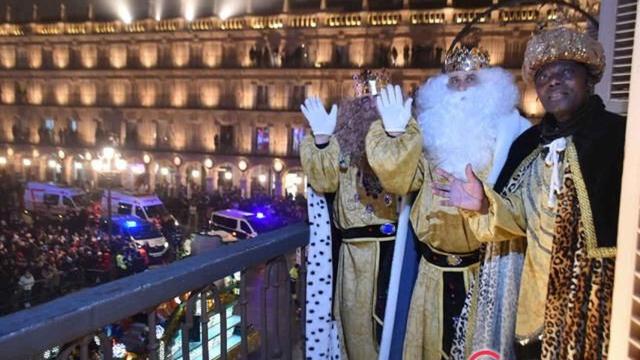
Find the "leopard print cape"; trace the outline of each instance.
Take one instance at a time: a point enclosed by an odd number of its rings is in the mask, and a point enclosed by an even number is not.
[[[558,203],[555,221],[555,231],[544,320],[544,330],[542,342],[542,359],[606,359],[608,350],[615,258],[590,258],[587,252],[585,227],[581,219],[581,212],[576,188],[571,172],[570,165],[565,170],[564,189],[558,197]]]

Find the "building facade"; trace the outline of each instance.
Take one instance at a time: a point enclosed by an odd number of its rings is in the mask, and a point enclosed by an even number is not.
[[[62,181],[69,183],[96,182],[98,176],[89,164],[103,146],[113,143],[129,164],[121,175],[124,186],[169,187],[191,183],[211,189],[235,186],[248,193],[260,187],[280,194],[305,190],[298,155],[299,142],[308,130],[298,107],[310,95],[320,96],[327,105],[353,95],[352,75],[362,68],[388,68],[393,81],[412,93],[426,78],[439,72],[442,56],[460,29],[495,1],[327,1],[275,1],[265,8],[260,1],[165,1],[177,9],[172,12],[158,0],[112,2],[111,12],[97,1],[53,1],[46,8],[37,1],[23,1],[0,9],[0,150],[0,164],[30,179]],[[480,20],[482,44],[490,53],[492,63],[509,68],[522,85],[519,70],[525,45],[537,21],[555,16],[555,9],[530,5],[496,11]],[[538,116],[542,110],[533,90],[522,86],[522,111],[530,116]],[[598,2],[582,1],[584,6],[597,13]]]

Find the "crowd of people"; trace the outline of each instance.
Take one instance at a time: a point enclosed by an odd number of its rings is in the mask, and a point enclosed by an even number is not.
[[[0,289],[1,294],[0,313],[6,313],[47,301],[63,294],[85,287],[101,283],[136,272],[144,271],[149,263],[143,249],[138,249],[132,244],[115,235],[110,242],[105,233],[101,231],[96,223],[86,223],[80,227],[79,214],[61,222],[31,217],[26,215],[6,217],[0,220],[0,281],[3,285]]]
[[[92,217],[87,210],[70,213],[62,218],[52,218],[25,213],[20,205],[24,186],[14,175],[0,172],[0,190],[6,196],[0,197],[0,285],[0,314],[5,314],[41,303],[75,290],[105,282],[146,270],[150,264],[148,250],[118,236],[109,237],[101,228],[97,218]],[[304,197],[275,198],[263,193],[256,193],[252,198],[243,197],[238,189],[233,189],[227,192],[194,192],[189,200],[180,193],[177,197],[163,198],[169,209],[183,224],[188,225],[189,208],[195,205],[201,226],[207,226],[207,218],[212,211],[233,208],[247,210],[268,206],[291,223],[304,220],[306,211],[306,203]],[[182,228],[175,229],[171,221],[172,228],[163,227],[162,232],[171,245],[170,251],[155,263],[171,262],[179,251],[182,236],[173,236],[174,232],[182,235]]]

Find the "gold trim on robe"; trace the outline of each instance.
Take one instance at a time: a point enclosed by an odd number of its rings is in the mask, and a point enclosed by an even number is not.
[[[460,211],[467,219],[474,234],[483,242],[494,242],[508,240],[526,236],[527,243],[518,304],[516,327],[516,338],[525,342],[537,337],[542,333],[552,253],[555,233],[556,209],[547,207],[547,197],[552,168],[546,165],[542,153],[539,148],[520,165],[529,167],[521,174],[524,180],[519,182],[518,188],[511,190],[509,196],[503,197],[485,184],[484,190],[489,202],[489,212],[484,215],[467,211]],[[582,179],[575,146],[569,137],[563,166],[568,166],[572,171],[571,177],[575,182],[581,209],[581,220],[585,228],[588,252],[590,257],[609,257],[616,248],[595,249],[595,230],[586,188]]]
[[[411,223],[419,241],[428,245],[434,253],[447,255],[472,253],[480,248],[480,242],[476,239],[464,218],[454,208],[441,205],[440,199],[432,193],[433,181],[438,181],[435,170],[423,155],[423,139],[417,122],[411,119],[404,134],[393,138],[387,135],[380,120],[371,125],[366,141],[366,147],[369,163],[381,182],[384,189],[398,195],[404,195],[410,192],[419,191],[411,210]],[[444,315],[443,310],[444,272],[462,272],[465,280],[464,287],[468,290],[470,279],[475,278],[478,270],[478,263],[464,268],[442,268],[429,263],[423,257],[420,261],[418,274],[411,301],[406,332],[403,358],[409,360],[438,360],[449,357],[443,350]],[[487,169],[481,169],[480,175],[485,177],[492,166],[488,165]]]
[[[334,315],[337,321],[343,360],[370,360],[378,357],[378,346],[376,338],[376,324],[381,323],[375,315],[376,291],[379,267],[380,241],[394,241],[394,236],[382,238],[362,238],[343,240],[339,254],[334,307]],[[368,193],[363,186],[361,170],[354,164],[350,164],[347,159],[342,159],[338,141],[332,135],[328,145],[322,148],[316,146],[313,136],[308,136],[301,142],[301,164],[312,188],[318,192],[336,192],[333,206],[334,222],[337,228],[342,230],[397,222],[397,197],[387,193],[376,194]]]

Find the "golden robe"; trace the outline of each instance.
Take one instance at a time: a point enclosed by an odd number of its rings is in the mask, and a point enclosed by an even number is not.
[[[607,292],[600,281],[606,284],[612,277],[612,265],[607,262],[611,253],[603,252],[591,260],[587,250],[595,247],[595,235],[589,202],[582,177],[574,144],[569,136],[563,162],[559,170],[564,185],[554,205],[549,203],[549,184],[552,174],[552,166],[547,165],[539,147],[522,164],[513,176],[523,179],[512,183],[519,184],[504,198],[485,185],[484,190],[489,202],[489,212],[484,215],[475,212],[461,211],[468,220],[472,230],[481,242],[490,242],[503,241],[526,236],[527,244],[520,286],[516,322],[516,340],[522,343],[541,339],[552,327],[545,323],[545,316],[549,316],[555,310],[548,307],[548,296],[553,256],[563,251],[557,244],[566,241],[573,243],[586,265],[576,261],[573,266],[581,271],[592,271],[591,289],[578,291],[581,295],[573,294],[573,289],[556,289],[556,293],[564,291],[569,297],[586,296],[589,304],[589,297],[605,299],[593,313],[598,313],[597,320],[602,322],[599,326],[608,332],[608,326],[602,325],[608,321],[606,316],[610,310],[610,299],[605,296]],[[558,231],[559,227],[558,221],[565,217],[558,215],[558,206],[566,204],[566,184],[575,185],[580,212],[579,226],[586,229],[574,239],[564,239]],[[593,269],[607,269],[599,272],[589,268],[590,260],[601,263]],[[575,351],[573,356],[563,355],[559,358],[575,358],[583,355]],[[606,344],[591,344],[598,352],[601,347],[606,349]],[[543,358],[555,358],[543,350]],[[569,319],[569,321],[586,321],[590,319]],[[608,337],[601,334],[604,343],[608,341]],[[571,307],[570,302],[559,306]],[[560,228],[574,226],[561,224]]]
[[[411,119],[404,134],[394,138],[387,135],[380,121],[373,123],[367,136],[366,150],[369,162],[380,180],[385,190],[400,195],[418,191],[411,212],[411,223],[419,241],[427,245],[432,252],[444,255],[466,255],[479,249],[480,243],[473,234],[466,221],[455,208],[439,205],[442,199],[432,194],[433,182],[437,181],[435,169],[427,160],[423,154],[423,140],[416,121]],[[454,268],[441,268],[421,258],[418,275],[412,297],[405,339],[404,359],[438,360],[449,355],[443,349],[443,290],[445,273],[461,272],[466,291],[479,266],[478,262],[468,267]],[[480,170],[480,176],[486,176],[490,168]],[[463,303],[465,297],[454,299]]]
[[[361,238],[344,240],[340,248],[334,306],[334,315],[341,328],[340,339],[344,359],[359,360],[369,360],[376,359],[378,355],[378,347],[376,339],[376,323],[382,325],[382,320],[375,317],[376,298],[380,249],[380,241],[394,241],[395,235],[383,238]],[[333,137],[325,148],[316,147],[313,136],[307,136],[301,144],[301,163],[310,185],[315,191],[325,193],[336,193],[334,204],[334,222],[339,229],[345,230],[373,225],[379,225],[397,222],[397,202],[395,197],[388,194],[368,194],[363,186],[360,171],[355,165],[341,159],[338,141]]]
[[[551,173],[551,167],[545,165],[544,157],[538,157],[522,175],[523,181],[516,191],[504,199],[489,186],[484,186],[490,205],[490,216],[481,216],[468,212],[462,212],[469,217],[469,223],[473,232],[478,236],[480,241],[501,241],[524,237],[528,237],[527,248],[524,259],[523,272],[516,321],[516,340],[533,339],[541,334],[544,317],[544,306],[547,292],[548,276],[554,232],[555,211],[547,205],[549,184]]]

